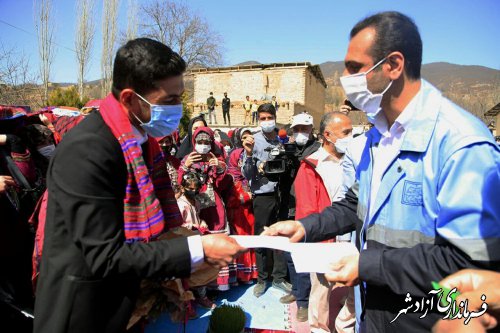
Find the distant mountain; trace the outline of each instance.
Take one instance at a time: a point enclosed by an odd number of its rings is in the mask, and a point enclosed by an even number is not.
[[[478,117],[487,123],[492,119],[485,118],[484,113],[497,104],[500,100],[500,70],[490,68],[482,66],[468,65],[460,65],[443,62],[423,64],[421,73],[422,77],[438,88],[443,94],[454,102]],[[336,109],[343,101],[345,97],[343,90],[340,85],[339,77],[343,75],[344,65],[343,61],[329,61],[319,64],[328,85],[326,93],[326,104],[331,106],[331,109]],[[365,119],[355,119],[356,123],[362,123]]]
[[[471,93],[477,90],[481,90],[488,87],[492,87],[500,84],[500,70],[498,70],[482,66],[470,65],[459,65],[443,62],[425,64],[422,68],[422,76],[437,87],[445,91],[453,90],[458,92],[467,93]]]
[[[443,62],[436,62],[422,65],[422,77],[429,81],[444,93],[450,99],[484,120],[483,116],[485,112],[500,102],[500,70],[490,68],[482,66],[470,65],[460,65]],[[330,61],[319,64],[328,86],[326,93],[326,104],[330,105],[334,108],[339,106],[345,98],[343,90],[340,85],[339,79],[343,72],[344,68],[344,61]],[[194,87],[194,82],[192,77],[187,77],[185,83],[189,98],[191,98]],[[101,82],[101,80],[95,80],[85,83],[95,90],[91,95],[95,97],[99,95],[99,89],[96,88]],[[246,61],[232,66],[257,65],[261,63],[255,61]],[[70,85],[70,83],[59,83],[60,87]]]
[[[342,61],[330,61],[320,64],[320,67],[325,78],[325,79],[335,76],[333,75],[337,72],[339,76],[343,74],[342,73],[344,69],[344,62]]]
[[[500,70],[498,70],[482,66],[472,65],[458,65],[445,62],[437,62],[422,65],[422,78],[424,78],[443,91],[447,91],[452,90],[456,92],[470,93],[478,89],[482,90],[486,88],[500,85]],[[330,85],[339,85],[338,78],[341,76],[344,69],[344,61],[330,61],[319,64],[326,81]]]
[[[101,79],[96,79],[98,80],[89,81],[84,84],[89,85],[91,86],[94,85],[100,85],[102,81]]]
[[[471,89],[487,86],[500,84],[500,70],[498,70],[482,66],[472,65],[458,65],[445,62],[436,62],[422,65],[422,76],[427,80],[442,90],[457,89],[464,90],[467,92]],[[326,80],[329,85],[339,85],[338,78],[341,76],[344,69],[344,61],[327,61],[319,65]],[[247,61],[233,65],[234,66],[255,65],[262,64],[256,61]],[[88,85],[93,86],[101,83],[101,80],[94,80],[85,83]],[[56,83],[60,86],[66,86],[76,84],[74,83],[65,83]]]

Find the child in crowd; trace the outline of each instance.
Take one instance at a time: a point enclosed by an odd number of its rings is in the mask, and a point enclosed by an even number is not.
[[[196,197],[198,195],[203,182],[202,176],[194,172],[190,172],[183,175],[181,186],[181,190],[180,197],[176,200],[184,222],[181,226],[191,230],[198,231],[203,234],[207,233],[208,230],[207,225],[199,216],[200,208],[200,204]]]
[[[208,233],[208,226],[199,216],[200,208],[200,204],[196,197],[198,195],[203,182],[202,176],[195,172],[189,172],[183,175],[181,185],[181,194],[177,201],[181,215],[184,221],[182,227],[204,234]],[[215,307],[215,304],[206,296],[207,286],[199,287],[193,289],[196,298],[195,300],[200,306],[211,309]]]

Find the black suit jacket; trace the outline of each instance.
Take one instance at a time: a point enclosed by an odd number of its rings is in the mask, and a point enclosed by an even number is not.
[[[124,199],[127,175],[125,160],[118,142],[104,122],[99,113],[93,113],[67,134],[56,150],[48,170],[48,182],[49,196],[41,270],[37,288],[35,310],[35,332],[57,333],[62,332],[120,332],[124,331],[137,297],[140,280],[147,277],[182,277],[190,274],[190,254],[186,238],[146,243],[126,243],[123,229]]]

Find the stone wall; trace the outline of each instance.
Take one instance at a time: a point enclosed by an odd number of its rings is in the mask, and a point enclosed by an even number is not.
[[[309,69],[305,73],[305,100],[306,110],[313,116],[315,128],[319,130],[319,126],[322,116],[325,112],[325,98],[326,92],[324,87],[319,79],[313,75]]]
[[[225,91],[231,101],[231,126],[239,126],[243,125],[244,113],[242,106],[246,96],[250,96],[252,102],[255,98],[261,104],[275,95],[279,103],[277,122],[281,124],[286,124],[290,122],[293,115],[306,110],[312,113],[318,125],[324,111],[325,89],[320,80],[314,76],[307,66],[288,67],[268,68],[261,69],[257,68],[233,70],[222,69],[214,71],[210,70],[206,72],[195,72],[191,74],[194,79],[193,110],[193,115],[197,115],[206,109],[206,100],[212,91],[217,102],[216,113],[217,121],[219,125],[223,124],[221,102]]]

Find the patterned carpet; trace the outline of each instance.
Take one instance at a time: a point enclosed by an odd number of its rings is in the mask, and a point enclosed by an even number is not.
[[[258,333],[283,332],[291,332],[291,322],[290,307],[279,302],[279,298],[285,293],[270,286],[260,298],[253,297],[253,285],[243,285],[231,288],[229,291],[219,293],[216,303],[218,305],[226,303],[232,304],[236,304],[242,307],[246,315],[246,332]],[[154,322],[150,323],[146,328],[146,333],[183,332],[183,324],[173,324],[168,315],[164,314]],[[186,333],[203,333],[207,331],[210,315],[210,311],[197,307],[197,312],[200,317],[196,319],[188,321],[186,328]]]

